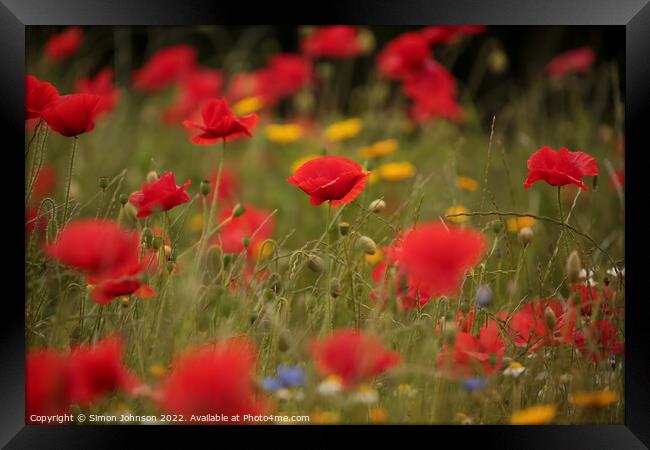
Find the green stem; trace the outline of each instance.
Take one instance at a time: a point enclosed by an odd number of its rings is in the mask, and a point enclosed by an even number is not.
[[[69,199],[70,189],[72,178],[73,173],[74,159],[77,143],[77,139],[76,135],[73,139],[69,168],[68,169],[68,174],[66,186],[66,194],[65,198],[63,216],[62,225],[65,226],[67,219],[68,205]]]

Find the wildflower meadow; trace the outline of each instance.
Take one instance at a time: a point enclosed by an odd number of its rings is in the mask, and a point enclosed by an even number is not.
[[[290,27],[27,27],[25,126],[26,422],[94,424],[623,424],[625,275],[623,90],[620,63],[606,27],[565,34],[559,28],[515,29],[469,25],[388,28],[334,25]],[[512,41],[527,42],[536,38],[534,50],[514,54]]]

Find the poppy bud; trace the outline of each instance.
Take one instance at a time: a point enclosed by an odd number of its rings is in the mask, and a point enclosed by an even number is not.
[[[341,285],[338,279],[339,278],[332,278],[331,283],[330,291],[330,295],[334,298],[336,298],[340,296],[342,290]]]
[[[366,254],[371,255],[375,254],[377,250],[377,247],[374,241],[370,238],[366,236],[362,236],[358,239],[357,244],[357,246],[363,250]]]
[[[225,254],[223,258],[223,267],[228,267],[232,261],[232,255],[230,254]]]
[[[147,174],[146,179],[148,183],[153,183],[157,181],[158,181],[159,177],[156,171],[151,171]]]
[[[243,205],[241,203],[237,203],[233,209],[232,211],[233,217],[238,217],[244,214],[245,213],[245,209]]]
[[[120,204],[123,206],[127,204],[129,198],[127,194],[120,194],[119,199]]]
[[[250,242],[250,237],[243,237],[242,240],[242,244],[244,248],[248,248],[248,246]]]
[[[518,234],[518,238],[520,242],[524,247],[528,245],[532,240],[534,236],[534,234],[533,230],[529,227],[525,227],[520,230]]]
[[[324,263],[322,259],[316,255],[310,255],[308,259],[307,266],[308,264],[309,269],[316,273],[321,273],[324,269]]]
[[[258,314],[255,312],[251,312],[249,316],[249,321],[251,325],[254,324],[258,317]]]
[[[386,205],[386,202],[382,199],[377,199],[370,203],[369,208],[370,211],[377,214],[378,213],[385,209]]]
[[[141,237],[142,243],[148,246],[150,245],[153,237],[153,234],[151,229],[147,227],[145,227],[142,231]]]
[[[487,285],[481,285],[478,289],[476,295],[476,299],[478,307],[486,307],[492,302],[493,294],[491,288]]]
[[[501,74],[507,69],[508,65],[508,60],[507,56],[503,50],[498,48],[491,51],[488,56],[487,60],[488,66],[491,71],[496,74]]]
[[[579,275],[582,268],[579,253],[575,250],[571,252],[571,253],[567,259],[566,264],[566,273],[569,283],[573,284],[577,283],[579,279]]]
[[[347,222],[339,222],[339,231],[342,236],[344,236],[348,234],[350,229],[350,224]]]
[[[100,177],[98,183],[101,190],[105,190],[108,187],[109,181],[107,177]]]
[[[557,321],[557,318],[553,310],[548,306],[547,306],[544,311],[544,321],[549,330],[555,330],[556,325]]]
[[[210,184],[208,180],[202,180],[200,184],[200,191],[203,196],[207,196],[209,193],[211,189],[211,188]]]
[[[164,242],[162,237],[158,236],[157,236],[153,238],[152,245],[153,249],[157,250],[161,248],[163,246]]]
[[[175,266],[174,262],[172,261],[168,261],[167,265],[167,269],[169,273],[173,273]]]
[[[503,229],[503,222],[499,220],[496,220],[492,222],[491,227],[492,231],[496,234],[499,234]]]

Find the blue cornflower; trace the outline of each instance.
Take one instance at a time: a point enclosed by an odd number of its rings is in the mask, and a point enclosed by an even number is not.
[[[486,385],[486,380],[481,378],[468,378],[463,381],[463,385],[464,389],[470,392],[484,388]]]

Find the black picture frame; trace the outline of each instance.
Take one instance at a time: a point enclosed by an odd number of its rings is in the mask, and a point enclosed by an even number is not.
[[[2,369],[0,393],[0,443],[7,448],[86,448],[131,447],[138,437],[153,446],[154,438],[171,445],[174,440],[187,441],[187,432],[223,436],[224,428],[219,427],[115,426],[30,426],[24,424],[24,306],[20,299],[24,297],[24,265],[16,263],[24,247],[18,236],[24,235],[22,196],[15,194],[24,176],[17,170],[24,162],[16,149],[24,142],[24,99],[25,25],[187,25],[210,24],[331,24],[338,23],[384,25],[463,24],[510,25],[616,25],[626,27],[626,127],[626,186],[626,201],[632,208],[632,215],[626,216],[626,284],[627,292],[626,318],[625,425],[599,425],[515,427],[511,426],[481,426],[468,428],[457,426],[384,426],[362,431],[367,438],[382,439],[388,432],[411,440],[410,433],[417,431],[433,445],[461,445],[471,441],[482,447],[529,449],[633,449],[650,447],[650,351],[647,342],[649,309],[643,283],[648,232],[640,214],[648,202],[643,185],[644,155],[649,149],[643,134],[650,121],[650,0],[445,0],[441,1],[411,0],[397,2],[390,0],[363,0],[282,6],[273,1],[263,3],[192,0],[177,2],[170,0],[0,0],[0,54],[2,58],[0,110],[6,169],[2,174],[6,188],[3,202],[9,228],[4,235],[4,272],[6,292],[3,301],[4,326],[0,330],[2,350]],[[320,440],[301,444],[310,447],[324,445],[325,439],[338,439],[336,431],[354,427],[264,427],[286,444],[295,439],[294,432],[318,431]],[[236,433],[251,431],[250,427],[241,427]]]

